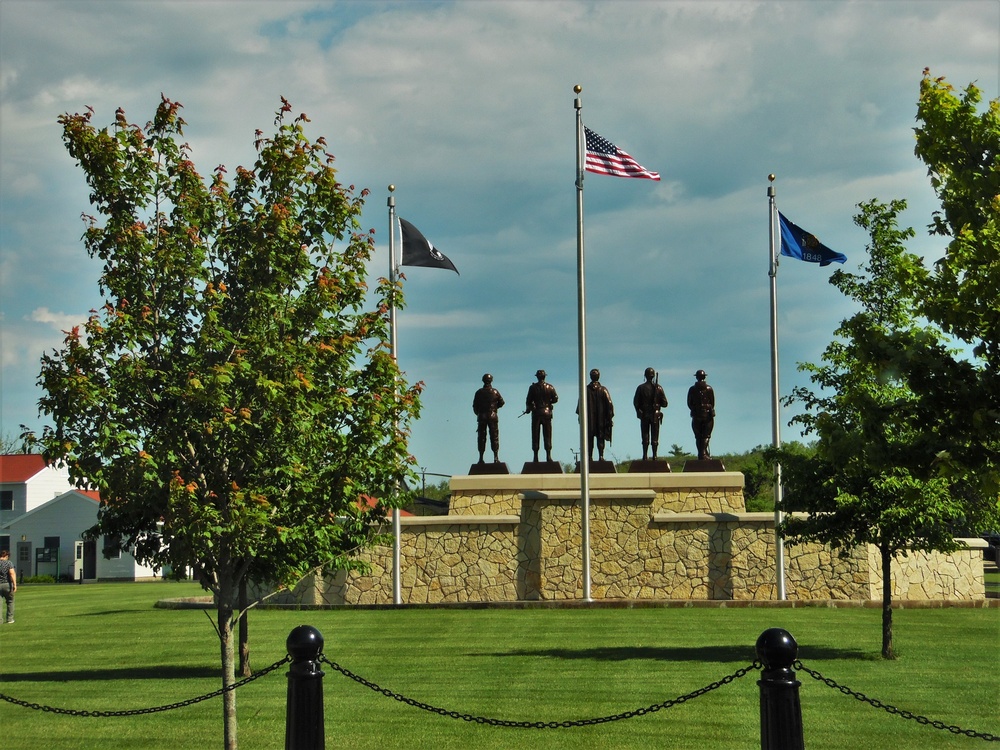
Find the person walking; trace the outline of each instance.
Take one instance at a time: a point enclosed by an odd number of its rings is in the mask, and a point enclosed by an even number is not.
[[[17,580],[15,567],[9,558],[9,550],[0,550],[0,595],[4,600],[6,604],[6,613],[5,622],[9,624],[14,623],[14,597],[17,587]]]

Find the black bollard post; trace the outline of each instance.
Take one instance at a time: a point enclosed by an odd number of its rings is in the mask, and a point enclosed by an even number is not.
[[[758,685],[760,689],[761,750],[804,750],[803,726],[799,693],[800,683],[791,667],[797,656],[797,645],[793,637],[784,629],[772,628],[762,632],[756,643],[756,654],[763,667]]]
[[[300,625],[292,630],[286,641],[286,648],[292,660],[288,675],[286,718],[286,731],[285,750],[325,750],[325,743],[322,680],[324,673],[319,667],[318,658],[323,648],[323,638],[320,632],[312,626]]]

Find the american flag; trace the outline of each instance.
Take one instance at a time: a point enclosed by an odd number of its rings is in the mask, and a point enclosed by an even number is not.
[[[613,176],[648,179],[659,181],[660,177],[659,173],[650,171],[640,165],[627,153],[616,146],[608,140],[585,127],[586,145],[586,154],[585,167],[586,171]]]

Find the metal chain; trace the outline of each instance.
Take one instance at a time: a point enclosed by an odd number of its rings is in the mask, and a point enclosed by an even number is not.
[[[587,726],[634,718],[679,705],[730,683],[752,671],[761,669],[761,663],[756,661],[751,664],[704,687],[672,700],[631,711],[607,716],[588,719],[544,722],[514,721],[464,714],[417,701],[384,688],[361,677],[321,655],[319,659],[344,676],[374,691],[410,706],[446,717],[490,726],[520,728],[551,729]]]
[[[839,684],[815,671],[805,667],[800,661],[796,660],[793,664],[797,670],[801,671],[848,696],[894,715],[897,715],[904,719],[913,720],[922,725],[928,726],[941,730],[946,730],[954,734],[996,742],[1000,741],[1000,736],[962,728],[939,721],[896,708]]]
[[[241,687],[270,673],[292,660],[287,656],[281,660],[231,685],[202,696],[167,705],[148,708],[117,711],[100,711],[78,710],[52,707],[20,700],[0,693],[0,700],[23,707],[55,714],[85,717],[128,717],[163,712],[188,706],[214,698]]]

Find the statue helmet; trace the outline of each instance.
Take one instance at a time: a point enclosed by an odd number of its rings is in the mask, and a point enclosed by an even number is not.
[[[536,371],[536,377],[541,378],[545,378],[546,376],[546,371],[542,369],[540,369]]]
[[[493,380],[493,376],[489,373],[487,373],[482,376],[482,380],[484,384],[488,384],[492,382]]]
[[[651,367],[647,367],[644,372],[644,376],[647,378],[652,378],[655,374],[655,370]]]
[[[592,381],[597,381],[600,377],[600,371],[596,368],[590,370],[590,377]]]
[[[707,375],[705,371],[701,369],[699,369],[695,374],[696,379],[701,380],[706,379]]]

